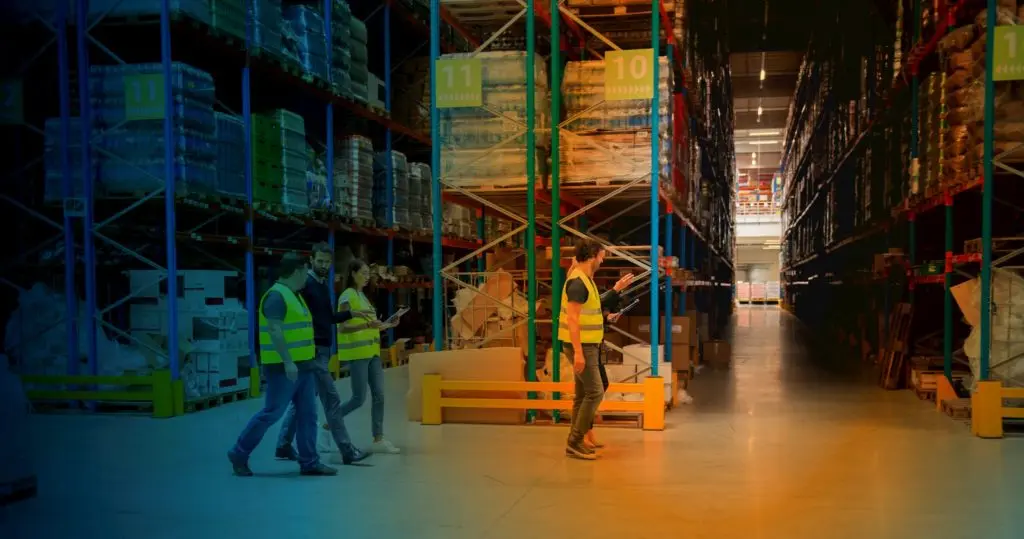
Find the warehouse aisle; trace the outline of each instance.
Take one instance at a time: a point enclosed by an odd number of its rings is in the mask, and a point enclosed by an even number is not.
[[[223,454],[257,403],[243,403],[168,421],[120,417],[37,417],[35,434],[43,495],[8,521],[40,523],[40,528],[13,537],[134,539],[281,538],[329,538],[520,539],[524,537],[651,538],[744,538],[787,539],[1019,537],[1024,523],[1024,441],[983,441],[972,438],[964,427],[934,413],[907,392],[884,393],[851,368],[842,369],[811,353],[794,318],[774,308],[753,307],[740,310],[735,319],[735,362],[731,372],[702,372],[693,388],[695,404],[671,413],[664,433],[605,428],[600,433],[611,446],[597,463],[568,460],[561,455],[564,429],[448,425],[430,428],[404,422],[403,371],[389,371],[388,432],[407,452],[400,456],[374,456],[371,468],[346,467],[337,478],[300,478],[291,466],[273,461],[269,439],[253,457],[256,478],[232,478]],[[367,409],[349,421],[354,435],[365,441],[369,432]]]

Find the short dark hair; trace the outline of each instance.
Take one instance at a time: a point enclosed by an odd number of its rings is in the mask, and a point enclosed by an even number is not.
[[[585,240],[575,246],[575,259],[577,263],[582,263],[597,257],[600,252],[605,250],[604,246],[595,241],[589,240]]]
[[[312,250],[312,257],[314,257],[318,254],[325,254],[329,255],[333,257],[333,250],[328,243],[324,242],[320,242],[313,245]]]
[[[305,271],[308,266],[307,260],[298,254],[293,252],[290,252],[283,255],[278,265],[278,276],[281,278],[285,278],[293,276],[298,271]]]

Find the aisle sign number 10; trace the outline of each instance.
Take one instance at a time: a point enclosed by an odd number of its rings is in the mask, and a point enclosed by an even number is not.
[[[436,60],[435,70],[436,100],[436,108],[454,108],[479,107],[483,105],[482,92],[482,69],[481,60],[477,58],[444,58]]]
[[[999,26],[995,28],[995,47],[993,51],[993,81],[1024,80],[1024,55],[1020,49],[1024,44],[1024,26]]]
[[[128,75],[124,77],[125,107],[125,121],[152,120],[163,119],[165,114],[164,83],[162,74],[140,74],[138,75]]]
[[[605,56],[605,101],[653,99],[654,81],[652,68],[654,60],[654,53],[653,49],[608,51]]]

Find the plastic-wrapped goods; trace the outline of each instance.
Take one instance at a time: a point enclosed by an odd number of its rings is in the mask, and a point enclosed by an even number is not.
[[[267,114],[255,114],[252,118],[253,146],[253,201],[275,204],[287,204],[290,211],[309,211],[306,202],[306,176],[309,160],[305,138],[305,127],[303,117],[286,110],[277,110]]]
[[[350,17],[350,29],[349,52],[351,57],[349,66],[350,88],[350,95],[357,100],[364,103],[368,101],[368,82],[369,78],[368,57],[368,36],[366,26],[364,22],[355,17]]]
[[[388,204],[387,179],[387,172],[388,156],[386,152],[379,152],[375,155],[373,168],[374,174],[373,208],[375,220],[379,226],[388,226],[388,209],[392,214],[393,225],[409,229],[408,185],[409,181],[409,168],[406,156],[400,152],[392,151],[390,156],[392,167],[392,176],[393,180],[390,209]]]
[[[651,100],[604,101],[604,79],[605,61],[591,61],[571,62],[566,66],[562,90],[566,106],[566,117],[578,116],[566,126],[569,132],[563,135],[561,145],[562,183],[601,181],[629,181],[651,172]],[[660,101],[657,131],[660,141],[660,168],[663,179],[670,176],[671,134],[671,95],[669,89],[669,69],[667,57],[659,57],[660,75],[658,89]]]
[[[284,49],[285,56],[292,59],[302,67],[305,76],[326,80],[330,74],[327,59],[327,47],[325,27],[323,18],[318,9],[305,5],[289,5],[284,10],[283,15],[286,22],[283,33]]]
[[[61,146],[61,118],[51,118],[46,120],[44,128],[44,170],[45,178],[44,199],[48,202],[60,202],[64,197]],[[84,193],[84,185],[82,181],[81,125],[79,117],[70,117],[69,122],[69,137],[68,158],[73,197],[82,197]],[[93,169],[92,177],[95,178],[95,170],[97,166],[96,152],[93,150],[91,161]]]
[[[344,0],[333,0],[331,16],[331,45],[332,49],[331,60],[331,81],[335,93],[339,95],[349,95],[351,91],[351,78],[349,71],[351,64],[351,54],[349,50],[349,43],[351,39],[351,22],[352,16],[348,3]]]
[[[283,46],[281,29],[283,25],[282,0],[252,0],[246,3],[253,21],[252,45],[253,49],[261,49],[272,55],[281,56],[283,52]]]
[[[334,169],[335,199],[340,214],[355,220],[367,222],[374,219],[374,153],[371,141],[363,136],[351,136],[339,140],[336,146]]]
[[[409,163],[407,203],[408,221],[408,228],[415,230],[419,230],[425,228],[423,220],[423,184],[421,175],[423,170],[418,163]]]
[[[165,141],[162,116],[165,107],[162,100],[151,101],[146,97],[157,92],[156,86],[161,84],[162,65],[158,64],[127,64],[112,66],[94,66],[89,70],[90,99],[94,113],[94,128],[102,132],[96,142],[99,148],[97,192],[103,195],[140,194],[164,187],[164,153]],[[171,86],[174,121],[173,139],[175,146],[175,190],[183,193],[191,191],[210,192],[215,189],[217,152],[215,141],[216,123],[213,108],[215,98],[213,79],[209,74],[181,63],[173,63]],[[141,103],[137,108],[128,107],[126,103],[130,96],[130,102]],[[154,118],[139,120],[134,117]]]
[[[526,165],[526,56],[524,52],[492,51],[475,55],[481,62],[482,94],[483,107],[456,108],[439,110],[440,120],[438,127],[443,144],[440,174],[446,184],[465,186],[493,185],[508,186],[525,184],[527,174]],[[549,101],[550,97],[546,82],[546,67],[542,59],[537,59],[534,68],[535,81],[534,108],[535,125],[539,127],[548,125]],[[535,173],[539,178],[544,170],[545,161],[543,152],[537,152]],[[547,146],[550,137],[544,133],[536,133],[535,144],[538,149]],[[467,54],[450,54],[443,58],[464,58]]]
[[[431,170],[428,164],[422,163],[410,163],[410,183],[415,182],[419,182],[420,204],[420,217],[422,225],[421,228],[428,229],[433,229],[433,216],[431,174]],[[410,212],[414,211],[410,208]]]
[[[250,2],[247,0],[209,0],[210,8],[210,25],[216,29],[240,39],[244,39],[246,34],[246,5]]]
[[[88,4],[90,17],[100,17],[143,16],[147,15],[159,16],[161,12],[161,0],[90,0]],[[183,13],[201,22],[210,24],[210,0],[170,0],[170,8],[171,12]]]
[[[246,195],[245,176],[245,139],[244,124],[241,117],[234,115],[220,112],[216,112],[217,176],[216,191],[220,194],[239,199],[245,199]]]

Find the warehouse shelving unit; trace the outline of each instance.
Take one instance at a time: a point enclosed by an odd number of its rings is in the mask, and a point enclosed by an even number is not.
[[[686,49],[696,41],[680,37],[692,30],[673,27],[684,20],[659,0],[605,9],[582,2],[519,0],[431,0],[431,88],[437,88],[437,61],[442,60],[439,27],[443,7],[447,6],[451,16],[467,18],[455,27],[481,33],[469,35],[482,44],[474,52],[478,53],[507,33],[513,34],[508,41],[521,44],[526,54],[526,113],[518,132],[525,137],[526,165],[522,180],[504,185],[463,185],[443,173],[438,91],[431,91],[432,183],[434,192],[435,288],[442,289],[445,283],[482,292],[478,286],[483,272],[463,272],[457,267],[519,234],[526,232],[526,269],[517,277],[527,290],[527,310],[513,309],[528,329],[527,374],[532,381],[537,366],[536,325],[549,323],[556,329],[563,270],[569,265],[563,242],[564,236],[595,239],[607,246],[611,257],[643,272],[634,286],[648,288],[652,320],[673,308],[673,289],[696,290],[708,304],[728,302],[731,297],[732,263],[733,165],[728,155],[688,161],[690,147],[710,148],[711,129],[723,129],[695,112],[709,80],[693,81],[693,75],[711,55],[702,50],[698,67],[684,61],[696,55]],[[624,49],[653,49],[654,59],[664,54],[668,64],[654,63],[652,79],[658,89],[659,70],[667,67],[672,108],[669,170],[660,169],[659,137],[651,136],[651,171],[605,181],[565,182],[559,159],[565,137],[579,137],[569,126],[581,113],[563,119],[561,98],[563,58],[586,60]],[[500,237],[481,239],[481,249],[446,266],[440,262],[440,202],[444,196],[506,216],[518,226]],[[551,92],[550,126],[536,125],[534,61],[546,52]],[[551,289],[553,321],[538,319],[535,307],[538,288]],[[550,136],[550,171],[538,173],[534,163],[546,156],[535,142],[540,135]],[[694,278],[674,281],[665,261],[679,260],[678,266],[693,270]],[[551,270],[538,267],[538,247],[550,246]],[[653,91],[650,125],[659,125],[659,91]],[[714,17],[722,6],[709,2],[688,2]],[[442,295],[434,295],[434,320],[446,316]],[[538,20],[550,31],[545,43],[535,31]],[[657,347],[652,347],[651,375],[658,375]],[[434,342],[447,342],[442,327],[435,325]],[[716,78],[717,89],[728,91],[728,75]],[[612,156],[615,151],[594,142],[591,147]],[[671,361],[670,335],[665,336],[666,361]],[[650,342],[659,342],[656,324],[651,327]],[[560,377],[558,360],[552,368],[555,381]],[[601,229],[610,230],[613,239],[601,238]],[[553,350],[558,351],[557,331],[553,331]],[[686,301],[682,298],[677,311],[685,313]],[[721,46],[717,39],[708,39],[712,47]],[[721,66],[708,65],[709,72]]]
[[[873,306],[863,304],[865,289],[877,299],[876,309],[884,313],[878,329],[877,342],[886,342],[889,316],[899,302],[916,307],[906,352],[941,356],[946,379],[952,384],[954,366],[959,360],[953,343],[965,335],[964,326],[954,323],[953,288],[978,274],[979,297],[976,377],[987,381],[992,374],[993,310],[1011,314],[1014,305],[992,303],[993,274],[1017,268],[1019,227],[1021,142],[996,137],[995,95],[1001,91],[992,77],[1013,80],[1013,53],[1006,48],[1020,24],[1019,5],[1009,9],[1009,2],[952,1],[931,6],[917,0],[899,4],[897,39],[904,56],[896,58],[894,84],[875,95],[870,120],[852,141],[840,146],[838,163],[815,175],[797,166],[790,169],[785,193],[787,293],[790,305],[797,299],[796,311],[809,319],[833,298],[859,298],[865,313],[871,313]],[[800,243],[806,225],[824,217],[824,204],[815,205],[821,194],[845,181],[844,170],[857,162],[871,188],[866,219],[849,218],[852,208],[836,199],[839,218],[854,221],[856,225],[809,249]],[[967,147],[977,166],[960,168],[946,160],[959,155],[948,150],[955,141],[939,139],[963,121],[962,105],[985,109],[976,119],[984,143]],[[947,93],[960,87],[947,82],[947,64],[956,61],[965,73],[985,73],[976,82],[968,83],[975,101],[947,103]],[[842,320],[841,335],[864,333],[854,320]],[[790,145],[798,138],[791,134],[815,122],[797,117],[791,124]],[[786,161],[802,163],[811,153],[790,149]],[[969,60],[954,57],[963,48],[982,43]],[[1014,340],[1004,335],[998,340],[1008,349]],[[932,295],[933,285],[942,284],[943,295]],[[941,323],[929,319],[929,313],[942,313]],[[996,54],[1001,54],[1003,68],[993,62]],[[941,235],[923,234],[927,230],[941,230]],[[800,86],[815,92],[815,83]],[[886,258],[881,258],[888,249],[898,249]],[[1002,252],[997,259],[993,254],[994,247]],[[859,195],[848,200],[864,203]],[[1000,233],[1006,241],[992,241]]]
[[[287,106],[300,110],[326,143],[328,193],[334,193],[334,142],[336,134],[361,133],[383,142],[384,150],[401,149],[412,155],[427,153],[430,137],[391,118],[391,72],[400,65],[392,60],[395,46],[406,59],[417,49],[392,34],[394,12],[401,23],[425,34],[428,26],[414,15],[416,5],[391,0],[382,6],[359,3],[359,13],[382,21],[381,65],[384,76],[383,110],[331,91],[331,82],[305,76],[253,45],[254,20],[250,8],[244,39],[172,8],[169,0],[155,1],[153,13],[110,17],[110,9],[90,11],[88,0],[77,0],[72,22],[63,2],[52,23],[43,16],[35,17],[36,30],[52,30],[57,45],[59,114],[47,102],[32,120],[59,116],[63,191],[59,207],[42,207],[36,194],[27,189],[3,199],[60,231],[64,242],[64,287],[67,304],[68,378],[40,380],[65,389],[37,393],[40,398],[87,400],[150,400],[137,394],[75,392],[73,387],[139,382],[102,376],[96,341],[98,328],[167,358],[174,409],[161,408],[160,415],[176,415],[183,409],[180,355],[177,339],[169,338],[163,350],[133,338],[118,323],[132,294],[124,289],[97,284],[110,265],[130,261],[162,272],[161,286],[167,295],[168,335],[178,335],[179,250],[183,247],[244,275],[253,395],[259,391],[255,352],[257,284],[256,257],[293,251],[302,253],[314,240],[334,243],[336,234],[385,244],[387,264],[393,264],[396,239],[428,245],[437,239],[426,231],[398,229],[394,224],[392,189],[395,174],[388,159],[386,227],[376,228],[358,220],[344,220],[326,210],[297,215],[254,200],[251,114],[254,109]],[[117,200],[98,197],[91,179],[101,134],[92,124],[89,71],[93,65],[152,61],[158,57],[160,70],[145,80],[152,95],[143,98],[151,119],[163,119],[163,174],[147,174],[162,187]],[[214,74],[218,110],[240,109],[245,132],[245,200],[238,200],[203,192],[181,192],[175,184],[174,97],[171,86],[173,62],[181,61]],[[438,247],[466,250],[476,248],[476,241],[443,236]],[[88,359],[83,372],[78,365],[78,330],[85,326]],[[422,282],[385,285],[389,312],[394,309],[394,290],[409,287],[431,288]],[[80,171],[73,170],[70,149],[76,135],[81,141]],[[76,317],[78,292],[85,295],[86,317]],[[447,50],[457,50],[466,45],[455,38],[445,40]],[[322,3],[324,20],[331,21],[332,1]],[[80,132],[72,132],[73,110],[78,109]],[[91,180],[81,182],[81,193],[75,193],[75,174]],[[234,264],[227,253],[242,254],[244,264]],[[12,118],[38,134],[43,132],[20,118]],[[325,24],[326,42],[331,43],[331,24]],[[22,91],[18,97],[31,105],[31,96]],[[76,279],[79,259],[84,278]],[[42,243],[36,251],[48,248],[53,240]],[[70,77],[77,70],[77,91]],[[22,84],[20,77],[4,82]],[[26,108],[20,102],[12,113]],[[80,236],[80,252],[74,242]]]

